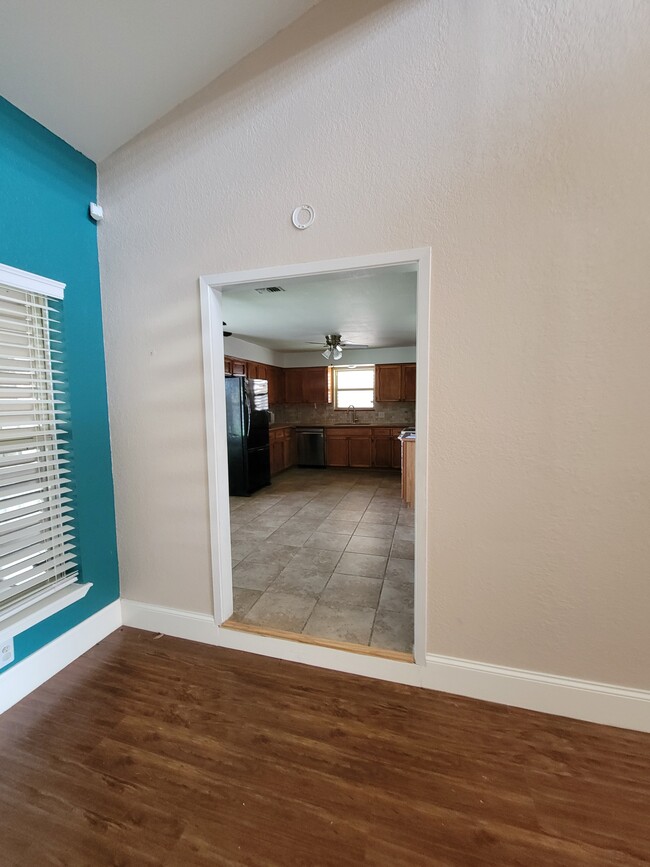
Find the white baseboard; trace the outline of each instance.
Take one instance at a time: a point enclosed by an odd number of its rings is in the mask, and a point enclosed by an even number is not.
[[[21,661],[5,672],[0,674],[0,713],[4,712],[122,625],[122,618],[120,601],[116,600]]]
[[[531,710],[629,729],[650,732],[650,691],[627,688],[494,665],[428,653],[425,665],[404,663],[230,629],[216,628],[213,616],[126,600],[122,600],[123,624],[182,638],[343,672],[416,686]]]
[[[612,685],[517,669],[432,654],[427,654],[426,670],[422,685],[432,689],[550,714],[650,733],[650,691],[620,687]]]
[[[106,607],[16,665],[0,676],[0,713],[9,708],[123,624],[188,640],[240,650],[348,673],[423,687],[473,698],[596,723],[641,731],[650,732],[650,691],[580,680],[433,654],[427,654],[426,665],[404,663],[291,641],[216,627],[214,618],[210,615],[122,599]]]
[[[170,608],[126,599],[122,599],[122,617],[123,625],[185,639],[213,645],[218,644],[217,630],[213,616],[197,612]]]

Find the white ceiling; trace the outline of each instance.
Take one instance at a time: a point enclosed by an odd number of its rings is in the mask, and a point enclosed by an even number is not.
[[[416,328],[416,274],[411,265],[311,277],[292,278],[269,283],[252,283],[225,290],[223,296],[223,317],[234,336],[277,351],[302,351],[315,349],[312,343],[324,342],[324,334],[341,333],[344,342],[367,345],[372,348],[403,347],[415,346]],[[261,295],[255,289],[268,285],[282,286],[285,292]]]
[[[95,161],[99,161],[229,68],[313,6],[318,0],[0,0],[0,95]]]

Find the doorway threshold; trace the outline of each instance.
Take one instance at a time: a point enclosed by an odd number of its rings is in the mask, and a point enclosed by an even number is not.
[[[279,639],[292,641],[298,643],[355,653],[361,655],[401,662],[414,663],[414,657],[412,653],[367,646],[354,643],[337,641],[260,626],[229,619],[222,623],[221,627],[236,631]]]

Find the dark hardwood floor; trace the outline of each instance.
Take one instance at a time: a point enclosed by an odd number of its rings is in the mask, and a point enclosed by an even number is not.
[[[593,867],[650,863],[650,736],[507,708],[501,706],[311,668],[122,628],[0,718],[0,864],[5,865],[355,865],[527,865],[589,865]]]

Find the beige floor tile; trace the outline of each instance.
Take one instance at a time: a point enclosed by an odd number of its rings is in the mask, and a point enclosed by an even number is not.
[[[320,601],[327,605],[344,609],[353,608],[377,608],[382,586],[381,579],[340,574],[335,572],[329,580],[320,597]]]
[[[345,548],[350,538],[350,534],[339,534],[320,532],[314,532],[304,544],[304,548],[314,548],[342,552]]]
[[[370,506],[365,512],[363,517],[361,520],[365,523],[379,523],[396,525],[398,518],[398,513],[396,510],[374,509]]]
[[[246,588],[242,588],[233,586],[234,609],[232,619],[241,621],[255,602],[257,602],[261,595],[261,591]]]
[[[413,652],[413,613],[402,613],[393,611],[379,610],[375,618],[370,645],[382,649],[409,652]]]
[[[369,554],[347,553],[347,552],[342,555],[335,572],[351,575],[374,578],[383,578],[387,561],[386,557]]]
[[[346,547],[346,552],[368,554],[374,554],[387,557],[389,553],[391,545],[390,539],[384,539],[357,535],[353,535]]]
[[[248,524],[239,527],[231,532],[231,539],[234,541],[263,541],[274,532],[274,528]]]
[[[291,562],[269,586],[266,592],[284,592],[310,596],[316,599],[325,587],[331,576],[327,573],[297,568]]]
[[[341,552],[324,549],[312,548],[304,548],[298,550],[286,568],[298,572],[312,572],[329,576],[334,570],[341,556]]]
[[[286,523],[289,519],[287,516],[275,514],[274,508],[271,508],[268,513],[265,513],[251,520],[253,525],[265,528],[277,529]]]
[[[395,530],[395,534],[394,539],[402,541],[409,541],[413,542],[415,538],[415,530],[414,526],[410,526],[400,525],[399,522]]]
[[[354,532],[354,536],[360,536],[392,540],[395,529],[393,525],[387,524],[376,524],[360,522]]]
[[[319,528],[319,531],[324,532],[328,532],[342,534],[352,534],[356,529],[358,522],[354,521],[347,521],[335,519],[332,515],[322,522]]]
[[[315,605],[315,598],[300,594],[294,594],[283,592],[266,592],[260,598],[252,607],[244,618],[243,622],[275,629],[294,632],[301,632]]]
[[[271,543],[298,548],[302,547],[312,534],[312,529],[299,528],[297,524],[292,523],[289,526],[281,528],[272,533],[268,540]]]
[[[296,547],[273,543],[268,541],[264,541],[257,544],[254,550],[247,556],[246,561],[255,562],[267,563],[275,565],[286,566],[296,553]]]
[[[276,579],[284,567],[282,564],[276,564],[260,562],[250,562],[247,558],[238,564],[233,569],[233,585],[245,589],[253,589],[263,591],[268,587],[271,582]]]
[[[375,616],[375,608],[340,609],[318,602],[303,630],[304,634],[316,637],[359,644],[368,645]]]
[[[409,582],[404,583],[390,582],[384,581],[379,604],[379,611],[394,611],[412,614],[413,610],[414,596],[414,584]]]
[[[414,561],[407,559],[398,559],[389,557],[384,578],[385,582],[398,583],[414,582]]]
[[[414,542],[404,540],[394,539],[390,554],[391,557],[402,559],[414,559]]]
[[[256,549],[257,546],[255,542],[247,541],[240,542],[235,540],[231,545],[231,555],[233,564],[242,560],[249,554]]]

